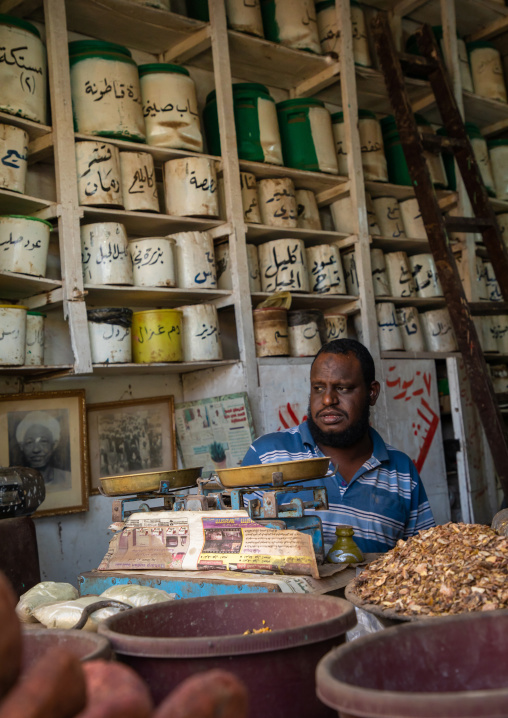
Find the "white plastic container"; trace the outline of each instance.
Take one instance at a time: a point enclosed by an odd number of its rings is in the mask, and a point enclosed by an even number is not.
[[[501,213],[497,215],[497,219],[502,236],[504,244],[508,249],[508,213]]]
[[[405,233],[408,238],[427,240],[427,235],[417,199],[415,198],[410,198],[399,202],[399,206]]]
[[[333,53],[339,57],[340,45],[340,31],[337,20],[337,15],[334,0],[330,0],[326,3],[320,2],[316,9],[316,14],[319,40],[323,54]]]
[[[467,46],[469,54],[474,88],[475,93],[480,96],[496,100],[507,103],[507,97],[501,55],[495,46],[488,42],[479,41],[470,43]]]
[[[508,354],[508,316],[503,315],[489,317],[492,321],[493,334],[496,340],[497,350],[503,354]]]
[[[119,153],[123,201],[124,208],[129,211],[140,211],[159,212],[159,203],[153,158],[149,153],[124,151]]]
[[[386,265],[383,251],[380,249],[372,249],[370,252],[374,296],[377,297],[390,296],[390,288],[386,269]]]
[[[480,343],[480,345],[484,353],[498,353],[497,333],[494,329],[492,320],[498,319],[494,317],[486,316],[484,317],[473,317],[473,320]]]
[[[259,265],[258,250],[257,246],[250,244],[246,244],[249,275],[249,289],[251,293],[261,292],[261,278]]]
[[[413,280],[406,252],[392,252],[384,254],[391,296],[396,297],[409,297],[415,295]]]
[[[29,136],[27,132],[20,128],[15,126],[4,124],[0,124],[0,188],[10,190],[15,192],[24,193],[26,180]]]
[[[20,116],[39,123],[45,124],[47,120],[47,75],[46,50],[41,40],[39,30],[32,24],[22,19],[12,16],[2,15],[0,21],[0,45],[2,62],[0,62],[0,110],[9,114]]]
[[[414,282],[416,296],[424,298],[443,296],[442,288],[439,279],[433,254],[427,253],[409,256],[409,264]]]
[[[312,138],[317,159],[319,171],[336,175],[338,175],[338,164],[334,138],[330,113],[326,107],[322,106],[310,106],[308,110],[308,114],[311,130]]]
[[[340,29],[334,2],[330,1],[326,6],[321,2],[318,8],[317,18],[319,37],[323,53],[327,53],[332,52],[339,55],[340,47]],[[351,17],[353,40],[353,49],[355,64],[367,67],[372,66],[368,42],[364,15],[361,7],[353,0],[350,4]]]
[[[309,278],[309,291],[312,293],[323,294],[346,294],[346,287],[339,249],[335,244],[325,245],[317,245],[306,248],[306,255]]]
[[[297,227],[297,206],[294,183],[290,178],[277,178],[275,179],[262,179],[257,184],[257,189],[260,211],[263,224],[270,226],[291,229]]]
[[[326,310],[324,313],[326,336],[326,341],[331,341],[337,339],[346,338],[348,337],[347,324],[347,315],[338,313],[336,310]]]
[[[249,3],[244,0],[226,0],[226,10],[228,22],[228,26],[235,31],[242,32],[260,37],[264,37],[261,9],[259,0],[249,0]]]
[[[405,351],[422,352],[426,350],[425,341],[419,318],[419,313],[415,307],[396,308],[396,317],[402,338]]]
[[[140,85],[147,143],[154,146],[179,149],[185,149],[199,152],[203,151],[203,140],[201,132],[195,85],[187,69],[179,65],[164,63],[153,63],[139,66]]]
[[[218,242],[215,246],[215,258],[217,277],[217,285],[218,289],[231,291],[233,287],[232,282],[231,265],[230,260],[229,239]]]
[[[277,41],[284,45],[293,49],[304,49],[309,50],[317,54],[321,54],[321,48],[318,34],[314,0],[275,0],[267,5],[274,5],[274,22],[277,27],[275,34],[278,38]],[[268,39],[275,40],[275,36],[271,37],[267,32]]]
[[[348,158],[347,142],[345,124],[343,121],[337,121],[337,117],[334,113],[332,116],[332,126],[338,165],[338,172],[340,176],[349,176],[347,156]],[[333,8],[333,12],[335,12],[335,8]],[[341,115],[344,113],[338,113]]]
[[[288,356],[290,352],[289,344],[287,314],[287,309],[282,307],[260,307],[253,310],[253,317],[256,357],[273,356]]]
[[[367,110],[359,110],[359,116],[358,123],[360,138],[362,163],[365,180],[378,181],[387,182],[388,178],[387,164],[384,152],[383,136],[382,135],[380,124],[374,113]]]
[[[246,172],[240,172],[240,180],[244,218],[245,222],[249,223],[258,224],[262,223],[261,215],[259,205],[259,201],[257,189],[257,182],[254,174]]]
[[[116,222],[104,222],[85,225],[81,226],[81,245],[83,278],[84,284],[101,285],[133,285],[132,260],[130,255],[125,227],[121,224]]]
[[[174,256],[176,263],[177,286],[183,288],[216,289],[217,281],[213,240],[207,232],[182,232],[169,236],[175,241]]]
[[[222,350],[217,310],[214,304],[196,304],[178,307],[182,314],[182,339],[183,361],[209,361],[222,359]]]
[[[132,311],[128,309],[103,308],[88,310],[88,327],[92,358],[92,363],[132,363],[132,356],[131,325],[132,321]]]
[[[427,346],[429,351],[436,352],[452,352],[457,351],[457,345],[453,328],[448,310],[444,307],[443,309],[433,310],[425,312],[420,315]]]
[[[374,204],[370,194],[367,191],[365,194],[365,199],[367,214],[367,218],[369,234],[373,236],[377,236],[381,235],[381,231],[378,222]]]
[[[491,301],[502,301],[503,298],[494,271],[493,266],[491,262],[483,262],[485,280],[486,282],[488,299]]]
[[[474,136],[470,132],[469,137],[475,158],[479,168],[482,179],[488,192],[495,194],[496,190],[491,164],[487,142],[478,129],[478,136]]]
[[[381,351],[394,351],[403,350],[404,346],[401,332],[398,323],[394,304],[390,302],[382,302],[376,303],[376,314],[377,318],[379,342]]]
[[[25,357],[24,365],[29,366],[39,366],[44,364],[44,323],[45,315],[39,312],[33,311],[28,311],[26,317]]]
[[[290,355],[294,357],[313,356],[318,352],[322,345],[320,330],[320,324],[323,325],[323,314],[318,310],[297,310],[288,312],[288,327]]]
[[[487,301],[489,298],[485,270],[482,258],[476,255],[475,261],[478,296],[479,301]],[[463,267],[462,258],[458,265],[459,273],[463,282],[464,282],[463,273],[468,268]]]
[[[498,200],[508,200],[508,140],[493,140],[488,143],[491,164],[495,188],[496,196]]]
[[[330,204],[330,208],[334,225],[336,231],[351,234],[356,232],[357,213],[352,204],[351,197],[348,195],[337,200]]]
[[[297,228],[317,230],[321,230],[321,221],[315,195],[311,190],[297,189],[295,193],[297,206]]]
[[[164,164],[164,183],[166,207],[167,214],[175,216],[220,217],[217,186],[216,165],[215,161],[202,157],[188,157],[169,161]]]
[[[0,366],[20,366],[24,364],[25,360],[26,324],[26,319],[27,307],[20,305],[12,305],[0,304]]]
[[[381,236],[391,238],[405,238],[406,236],[403,223],[400,212],[399,204],[396,198],[391,196],[381,196],[379,197],[373,197],[372,200],[375,210],[377,220],[380,230]]]
[[[280,239],[268,242],[259,246],[258,251],[262,291],[267,292],[289,291],[296,292],[308,292],[309,288],[304,241],[299,239]]]
[[[356,264],[355,251],[341,254],[341,259],[346,283],[347,295],[352,296],[359,296],[359,282]]]
[[[7,215],[0,217],[0,270],[15,272],[43,277],[45,276],[50,235],[53,226],[45,220],[28,216]]]
[[[176,287],[176,276],[173,253],[174,240],[168,237],[150,237],[129,241],[129,248],[133,269],[133,280],[135,286],[156,287]]]
[[[97,141],[81,141],[75,143],[79,204],[85,206],[123,207],[123,198],[121,180],[119,152],[116,146]]]

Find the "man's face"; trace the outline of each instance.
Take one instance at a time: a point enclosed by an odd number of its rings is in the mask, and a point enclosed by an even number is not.
[[[30,468],[40,469],[45,467],[48,463],[57,443],[53,439],[53,435],[47,427],[36,424],[30,427],[26,433],[21,447],[26,460]]]
[[[311,371],[310,414],[315,425],[322,435],[332,437],[343,434],[347,435],[364,421],[366,412],[368,418],[368,407],[374,405],[379,394],[379,382],[373,382],[370,387],[366,387],[360,363],[354,354],[332,354],[324,353],[319,356],[314,363]]]

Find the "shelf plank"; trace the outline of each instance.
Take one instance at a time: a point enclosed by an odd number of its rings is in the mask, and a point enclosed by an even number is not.
[[[11,125],[24,129],[29,135],[31,141],[49,134],[52,132],[52,127],[42,124],[20,117],[3,112],[0,112],[0,123]]]
[[[319,309],[340,308],[340,311],[346,314],[352,314],[357,312],[360,308],[359,298],[355,296],[345,295],[323,295],[307,293],[291,293],[292,300],[290,309]],[[266,299],[273,296],[273,293],[263,292],[251,293],[253,308]]]
[[[129,235],[144,236],[163,236],[184,231],[204,231],[224,224],[224,220],[187,217],[178,217],[161,214],[145,212],[136,212],[121,210],[80,206],[80,210],[85,214],[82,224],[101,222],[119,222],[124,225]]]
[[[28,215],[51,207],[53,203],[50,201],[15,192],[3,189],[0,189],[0,214],[13,214]]]
[[[508,103],[483,97],[467,92],[463,92],[463,96],[465,116],[467,121],[478,125],[481,131],[485,134],[490,134],[489,128],[500,123],[508,123]]]
[[[270,240],[284,238],[296,238],[303,239],[307,245],[327,244],[335,242],[350,236],[348,233],[320,230],[313,230],[298,228],[289,229],[258,224],[247,224],[247,236],[250,244],[260,244]]]
[[[400,350],[400,351],[381,351],[381,358],[384,359],[443,359],[450,357],[460,358],[460,352],[432,352],[428,351],[422,352],[418,352]]]
[[[257,179],[274,178],[289,178],[293,180],[296,188],[307,189],[311,190],[316,193],[349,182],[348,178],[336,175],[329,174],[296,169],[265,163],[242,160],[240,160],[240,168],[242,171],[249,172],[255,175]]]
[[[306,365],[310,365],[314,359],[314,355],[310,356],[301,357],[283,356],[276,356],[258,357],[257,360],[258,365],[262,366],[273,365],[287,366]]]
[[[496,302],[483,300],[485,301],[471,302],[469,306],[472,316],[501,315],[508,314],[508,302],[500,301]]]
[[[397,238],[372,235],[372,247],[381,249],[385,252],[398,251],[404,251],[410,255],[426,252],[430,252],[430,248],[428,240],[409,238]]]
[[[168,307],[176,307],[189,304],[212,302],[217,299],[232,297],[232,292],[227,290],[188,289],[176,288],[91,285],[85,283],[85,290],[87,294],[87,305],[94,306],[144,307],[148,308],[161,306]]]
[[[136,363],[116,364],[93,364],[93,371],[94,375],[107,376],[141,374],[179,374],[214,368],[232,366],[238,363],[238,360],[220,360],[216,361],[175,362],[167,363],[139,364]]]
[[[51,376],[62,373],[67,374],[73,374],[73,365],[50,365],[24,366],[0,366],[0,375],[20,376],[29,377],[35,380],[43,378],[51,378]]]
[[[390,302],[397,306],[407,306],[422,307],[437,308],[445,306],[446,302],[444,297],[437,297],[427,298],[411,296],[413,297],[382,297],[376,296],[375,298],[376,302],[382,302],[380,303]]]
[[[20,300],[57,289],[62,287],[62,282],[58,280],[47,279],[47,278],[0,270],[0,296],[2,299],[15,300]]]

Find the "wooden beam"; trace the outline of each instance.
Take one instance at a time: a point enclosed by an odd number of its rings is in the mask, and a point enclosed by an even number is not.
[[[435,96],[431,91],[430,93],[412,102],[412,107],[413,113],[419,113],[423,112],[431,107],[435,104]]]
[[[497,20],[471,34],[467,41],[472,42],[482,40],[488,40],[507,31],[508,29],[508,16],[500,18]]]
[[[24,16],[28,15],[38,8],[42,6],[44,0],[0,0],[0,13],[11,14],[18,16]]]
[[[342,197],[350,194],[351,187],[351,183],[348,179],[348,181],[336,186],[320,192],[316,194],[316,200],[319,207],[328,205]]]
[[[36,162],[43,161],[52,156],[53,152],[53,133],[49,133],[49,134],[38,137],[31,141],[28,146],[28,164],[32,164]]]
[[[45,208],[31,213],[32,216],[42,219],[50,220],[55,219],[59,217],[61,212],[61,207],[57,203],[53,203]]]
[[[194,57],[209,49],[211,45],[211,41],[210,26],[207,26],[195,32],[187,38],[183,40],[164,52],[162,56],[162,62],[177,63],[183,64]]]
[[[35,295],[29,298],[23,299],[23,304],[32,310],[42,308],[63,301],[63,289],[60,287],[51,291]]]
[[[427,0],[400,0],[395,3],[391,9],[391,13],[395,15],[404,16],[408,15],[415,10],[424,5],[429,1]]]
[[[233,230],[232,225],[228,222],[212,228],[212,229],[207,230],[207,233],[214,239],[226,237],[232,234]]]
[[[508,119],[504,119],[506,120],[501,120],[490,125],[486,126],[482,128],[482,134],[487,137],[494,135],[503,131],[508,128]]]
[[[340,73],[340,63],[334,61],[332,65],[313,76],[304,80],[293,88],[290,92],[290,96],[296,98],[310,96],[331,85],[335,82]],[[337,90],[337,98],[340,102],[340,94]]]

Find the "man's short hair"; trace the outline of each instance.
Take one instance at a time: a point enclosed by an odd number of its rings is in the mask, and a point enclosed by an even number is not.
[[[33,425],[40,425],[46,427],[51,432],[54,442],[58,442],[60,438],[60,425],[57,419],[46,412],[40,411],[34,411],[29,413],[21,420],[16,429],[16,439],[20,445],[23,443],[26,433]]]
[[[372,356],[366,347],[356,340],[344,338],[342,339],[336,339],[324,344],[314,357],[311,368],[316,360],[320,355],[325,353],[336,354],[353,354],[358,360],[361,367],[364,380],[367,388],[375,381],[375,365]]]

